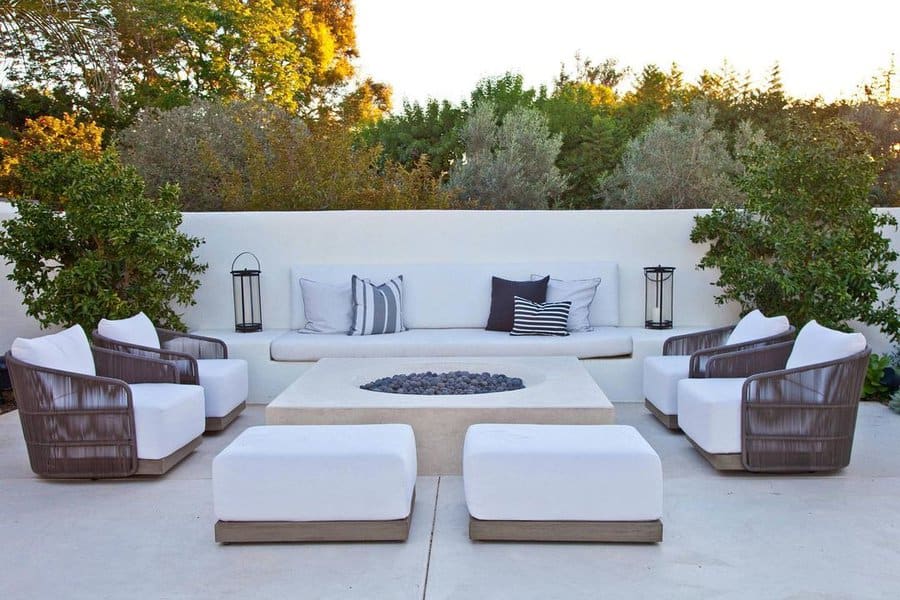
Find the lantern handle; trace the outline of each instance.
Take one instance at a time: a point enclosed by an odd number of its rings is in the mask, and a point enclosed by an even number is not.
[[[244,251],[237,255],[233,261],[231,268],[232,271],[234,271],[234,267],[237,261],[241,256],[245,255],[249,255],[253,257],[257,264],[257,268],[256,270],[260,271],[260,263],[257,257],[252,253],[248,251]]]

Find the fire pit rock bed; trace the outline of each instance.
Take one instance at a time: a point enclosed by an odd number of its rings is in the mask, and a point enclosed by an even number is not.
[[[401,374],[380,378],[360,386],[361,389],[386,393],[424,395],[459,395],[493,393],[524,389],[525,386],[521,378],[486,372],[474,373],[467,371],[457,371],[438,373],[428,371],[420,373]]]

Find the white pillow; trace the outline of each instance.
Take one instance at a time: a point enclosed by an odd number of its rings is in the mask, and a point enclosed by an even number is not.
[[[571,305],[567,326],[567,330],[577,332],[591,331],[590,318],[590,307],[601,279],[597,278],[578,280],[563,280],[550,278],[547,288],[546,303],[555,303],[569,301]],[[547,276],[532,274],[532,280],[540,280]]]
[[[119,342],[153,348],[160,348],[160,342],[154,324],[142,311],[137,314],[128,318],[116,320],[101,319],[98,325],[98,332],[103,336]]]
[[[726,341],[726,345],[744,343],[768,337],[786,332],[790,326],[787,316],[783,316],[766,317],[761,311],[757,309],[744,316],[735,327]]]
[[[351,286],[349,281],[339,284],[326,283],[300,278],[300,283],[305,315],[307,322],[301,332],[335,334],[346,334],[351,330],[353,313],[351,297]]]
[[[32,365],[94,376],[96,372],[91,348],[85,333],[80,325],[75,325],[61,332],[33,339],[16,338],[11,347],[11,353],[14,358]]]
[[[789,369],[831,361],[850,356],[866,349],[866,338],[860,333],[846,333],[833,330],[820,325],[813,319],[803,327],[796,338],[792,351],[786,364],[786,368]]]

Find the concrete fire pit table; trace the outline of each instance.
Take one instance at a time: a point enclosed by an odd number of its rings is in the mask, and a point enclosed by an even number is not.
[[[468,427],[477,423],[590,424],[611,424],[615,422],[615,409],[596,382],[575,357],[446,358],[327,358],[319,361],[279,395],[266,408],[266,424],[357,424],[402,423],[411,425],[416,435],[419,475],[461,475],[463,441]],[[522,378],[525,389],[492,393],[457,395],[418,395],[377,392],[360,389],[361,385],[382,377],[428,371],[439,373],[454,371],[487,372]]]

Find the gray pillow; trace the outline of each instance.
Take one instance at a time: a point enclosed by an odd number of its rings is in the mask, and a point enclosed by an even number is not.
[[[597,278],[578,280],[563,280],[550,278],[547,289],[546,302],[555,303],[569,301],[571,305],[567,326],[568,331],[582,332],[591,330],[590,317],[590,307],[601,279]],[[544,276],[532,274],[532,280],[541,280]]]
[[[312,333],[347,334],[352,326],[352,313],[351,290],[350,282],[339,284],[326,283],[300,278],[300,284],[305,316],[307,321],[306,325],[300,332]]]

